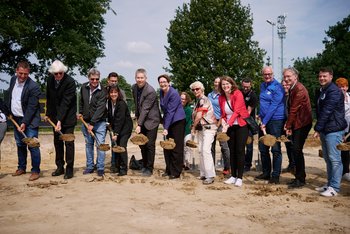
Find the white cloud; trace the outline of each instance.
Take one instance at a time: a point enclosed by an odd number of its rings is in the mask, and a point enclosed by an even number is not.
[[[132,53],[143,54],[153,53],[153,49],[151,45],[146,42],[142,41],[132,41],[127,43],[127,50]]]
[[[133,68],[134,66],[134,64],[132,62],[123,60],[119,60],[121,61],[116,62],[116,66],[119,68]]]

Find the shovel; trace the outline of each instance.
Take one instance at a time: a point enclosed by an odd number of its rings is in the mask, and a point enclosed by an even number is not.
[[[116,153],[122,153],[126,151],[126,149],[124,147],[120,146],[118,146],[116,141],[112,140],[112,133],[113,135],[112,131],[111,126],[109,123],[107,127],[108,128],[110,136],[112,143],[112,151]]]
[[[60,136],[59,139],[63,141],[74,141],[75,139],[75,138],[74,134],[64,134],[60,131],[57,132],[61,135]],[[52,122],[50,118],[47,118],[47,120],[55,129],[56,127],[56,125]]]
[[[23,137],[22,142],[26,144],[30,147],[37,148],[35,147],[40,147],[40,143],[39,143],[38,139],[34,138],[28,138],[24,132],[22,131],[19,132],[23,135]],[[17,129],[20,128],[20,127],[17,122],[13,119],[12,115],[10,115],[9,114],[8,119],[10,119]]]
[[[100,144],[99,140],[98,139],[92,131],[91,130],[90,135],[96,140],[97,146],[97,148],[102,151],[106,151],[110,150],[110,146],[107,144]],[[81,116],[80,119],[86,128],[88,129],[88,125]]]
[[[264,136],[260,137],[259,140],[260,141],[265,145],[270,147],[274,146],[276,142],[290,142],[290,140],[284,135],[279,136],[281,137],[276,138],[275,136],[268,134],[266,134],[266,130],[264,128],[263,131]]]
[[[196,136],[192,135],[191,136],[191,140],[187,140],[186,142],[186,146],[190,147],[191,148],[197,148],[198,146],[197,142],[194,141],[194,137]]]
[[[350,133],[348,133],[344,138],[342,143],[339,144],[335,147],[339,150],[344,151],[350,151],[350,142],[345,142],[350,135]]]

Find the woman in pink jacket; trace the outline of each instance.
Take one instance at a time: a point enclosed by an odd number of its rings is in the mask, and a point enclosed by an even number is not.
[[[243,96],[237,85],[232,78],[227,76],[223,76],[220,81],[220,85],[219,87],[221,95],[219,97],[219,103],[221,111],[221,123],[223,127],[223,132],[226,132],[230,139],[228,143],[230,151],[231,177],[223,182],[226,184],[233,184],[238,187],[242,187],[242,179],[244,168],[245,147],[248,134],[248,127],[245,118],[250,117],[246,107]]]

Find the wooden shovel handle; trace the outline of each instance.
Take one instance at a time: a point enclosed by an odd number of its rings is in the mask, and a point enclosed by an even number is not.
[[[80,116],[80,119],[86,128],[88,129],[88,124],[86,122],[86,120],[85,122],[82,116]],[[90,132],[91,136],[95,138],[95,135],[92,131]]]
[[[20,128],[20,127],[17,122],[13,119],[12,115],[10,115],[9,114],[8,119],[10,119],[12,122],[16,127],[16,128]]]
[[[48,116],[47,120],[55,129],[56,127],[56,126]],[[62,135],[64,134],[60,131],[57,132],[61,135]]]

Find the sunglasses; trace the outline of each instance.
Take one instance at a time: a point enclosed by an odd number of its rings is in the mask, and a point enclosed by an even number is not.
[[[197,91],[201,90],[199,89],[201,88],[195,88],[190,90],[192,90],[192,92]]]
[[[62,75],[64,73],[62,72],[58,72],[53,74],[57,76],[58,75]]]
[[[90,78],[91,81],[99,81],[99,78]]]

